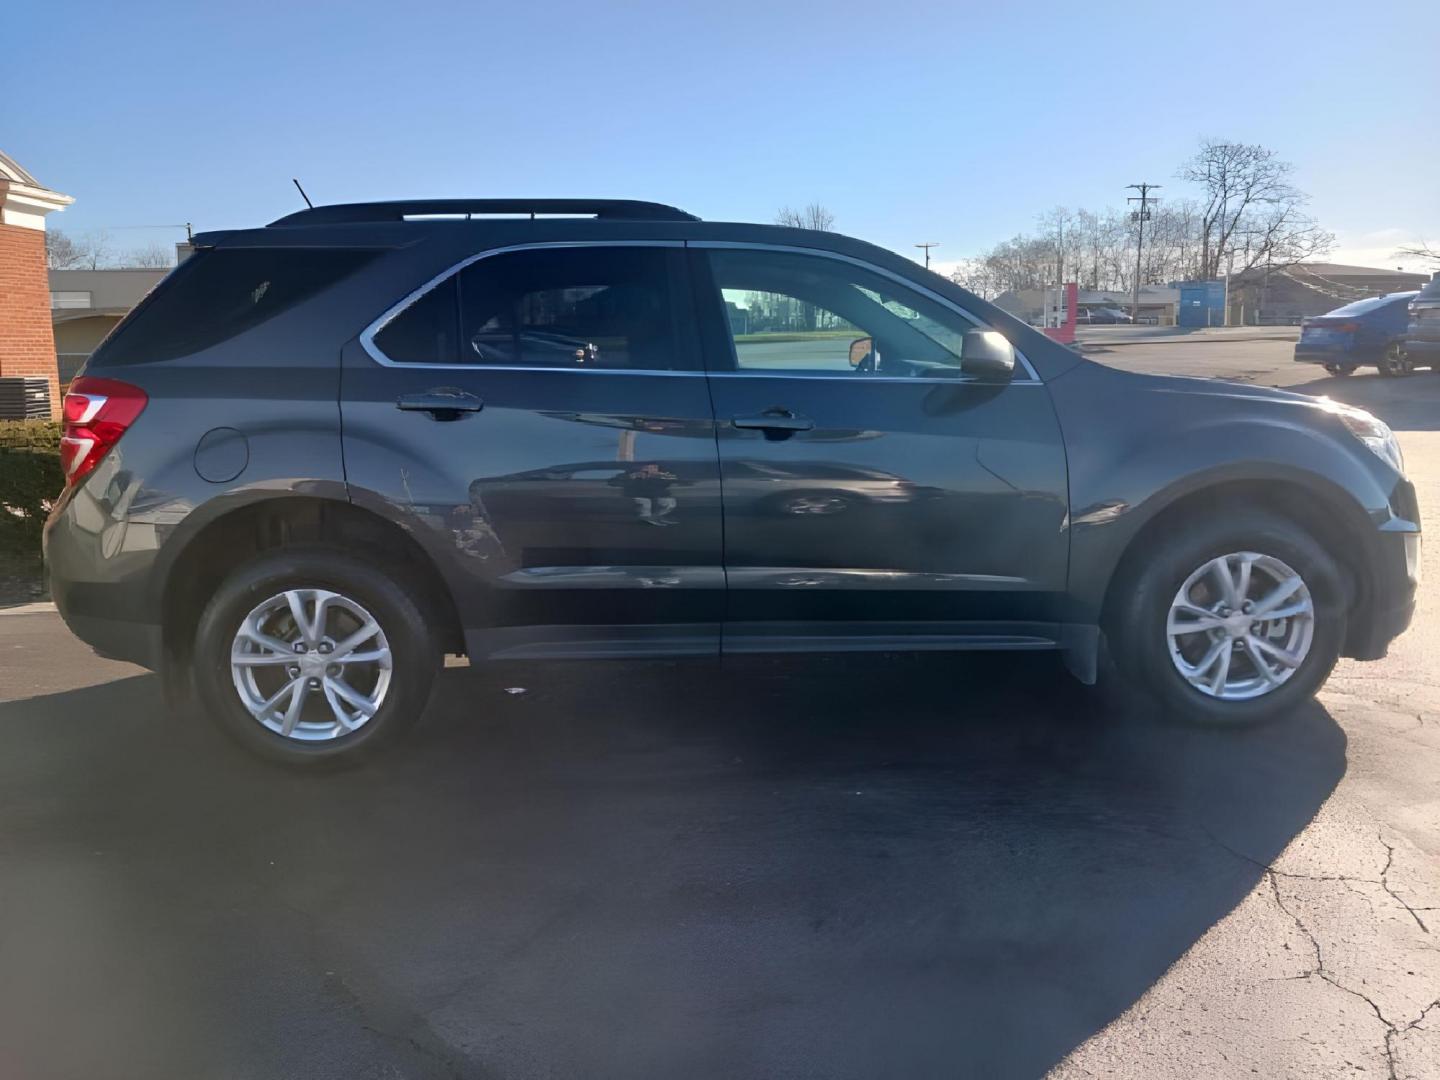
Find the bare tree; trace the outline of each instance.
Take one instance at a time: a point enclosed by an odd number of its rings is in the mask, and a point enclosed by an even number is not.
[[[47,267],[51,269],[97,269],[110,263],[112,254],[109,233],[103,229],[86,232],[78,238],[73,238],[57,230],[46,230]]]
[[[147,246],[130,250],[120,256],[120,262],[123,266],[135,268],[167,268],[174,265],[174,250],[158,243],[152,243]]]
[[[45,233],[45,250],[48,269],[68,269],[83,266],[86,260],[86,253],[82,245],[73,238],[57,229],[47,229]]]
[[[111,239],[108,231],[101,229],[89,231],[82,235],[79,242],[85,253],[82,265],[88,269],[98,269],[110,263],[112,255]]]
[[[1440,264],[1440,250],[1433,248],[1427,243],[1423,242],[1419,244],[1402,246],[1395,251],[1395,258],[1412,258],[1424,260]]]
[[[991,299],[1004,290],[998,284],[998,279],[988,260],[984,257],[962,260],[951,273],[950,278],[956,284],[985,299]]]
[[[789,206],[782,207],[775,215],[774,223],[778,225],[824,232],[833,231],[835,222],[835,215],[818,202],[811,202],[802,210],[797,210]]]
[[[1331,249],[1335,239],[1302,211],[1308,198],[1291,183],[1292,165],[1264,146],[1213,140],[1204,140],[1198,153],[1179,170],[1181,178],[1199,185],[1202,192],[1199,210],[1200,256],[1196,269],[1199,279],[1214,280],[1231,267],[1241,234],[1259,238],[1259,242],[1248,244],[1241,271],[1263,264],[1268,267],[1286,266]]]
[[[1062,206],[1057,206],[1036,220],[1043,234],[1053,239],[1054,248],[1054,281],[1067,281],[1066,271],[1073,277],[1078,269],[1078,250],[1075,242],[1076,214]]]

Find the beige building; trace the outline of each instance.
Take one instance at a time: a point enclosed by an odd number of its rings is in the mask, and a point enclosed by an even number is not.
[[[70,269],[49,271],[50,310],[61,384],[66,384],[113,327],[168,273],[168,269]]]

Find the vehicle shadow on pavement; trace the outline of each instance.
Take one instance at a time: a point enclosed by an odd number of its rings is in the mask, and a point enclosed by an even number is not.
[[[201,724],[164,720],[151,676],[0,705],[7,750],[0,767],[5,977],[0,982],[0,1071],[7,1075],[740,1077],[1037,1076],[1138,999],[1183,952],[1257,884],[1266,864],[1309,822],[1345,771],[1345,736],[1318,704],[1260,731],[1208,732],[1169,725],[1070,682],[1052,657],[977,655],[658,665],[559,665],[445,671],[425,724],[400,752],[361,770],[314,776],[278,771],[242,755]]]
[[[1330,398],[1371,411],[1397,431],[1421,431],[1440,430],[1440,374],[1425,370],[1404,378],[1384,378],[1372,371],[1358,373],[1348,377],[1322,377],[1306,383],[1288,386],[1286,390],[1309,395]]]

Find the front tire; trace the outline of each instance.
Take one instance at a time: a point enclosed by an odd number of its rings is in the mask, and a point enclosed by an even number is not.
[[[409,588],[373,565],[331,548],[277,550],[254,559],[229,575],[206,606],[197,628],[193,675],[200,699],[225,732],[249,750],[281,763],[306,766],[356,761],[391,743],[420,717],[429,698],[439,654]]]
[[[1149,543],[1136,573],[1120,585],[1127,593],[1115,607],[1109,629],[1116,661],[1125,673],[1150,690],[1167,713],[1188,722],[1209,726],[1245,726],[1277,718],[1309,700],[1324,682],[1336,662],[1345,636],[1345,593],[1339,568],[1322,546],[1294,523],[1256,509],[1225,512],[1220,520],[1185,519]]]

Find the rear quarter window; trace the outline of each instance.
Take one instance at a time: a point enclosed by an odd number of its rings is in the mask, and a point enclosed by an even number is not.
[[[90,367],[111,367],[169,359],[200,351],[253,328],[355,272],[378,255],[376,251],[345,249],[223,249],[198,252],[168,275],[118,327],[96,352]]]

